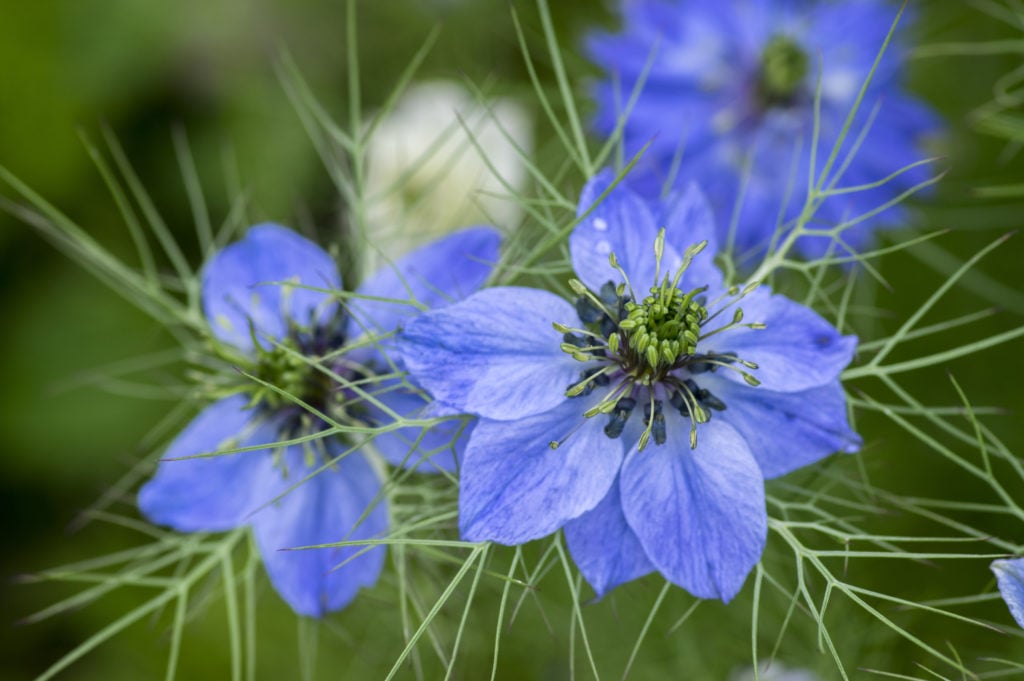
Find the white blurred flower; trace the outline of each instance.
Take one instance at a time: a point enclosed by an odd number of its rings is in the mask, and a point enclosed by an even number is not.
[[[789,668],[777,661],[772,663],[762,662],[759,666],[758,681],[820,681],[819,677],[814,673],[805,669]],[[747,667],[742,669],[734,671],[730,677],[730,681],[754,681],[755,677],[753,667]]]
[[[495,172],[515,190],[522,190],[528,175],[520,154],[532,153],[532,120],[526,109],[511,98],[494,99],[482,107],[467,90],[452,82],[434,81],[413,85],[380,123],[368,143],[366,180],[368,256],[364,271],[373,272],[386,260],[391,260],[428,241],[463,226],[488,222],[506,230],[515,227],[522,218],[522,208],[512,199]],[[473,139],[484,152],[493,171],[485,162]]]

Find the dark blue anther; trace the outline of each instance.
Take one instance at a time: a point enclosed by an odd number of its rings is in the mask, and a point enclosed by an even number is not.
[[[567,388],[568,393],[574,388],[584,382],[583,390],[578,394],[571,394],[569,398],[580,397],[588,395],[593,391],[595,386],[606,386],[610,383],[610,379],[607,374],[601,373],[602,369],[601,367],[591,369],[580,372],[580,381],[576,383],[570,384]]]
[[[725,403],[705,389],[701,391],[699,398],[704,406],[719,411],[724,411],[726,407]]]
[[[650,402],[645,407],[645,422],[651,423],[651,434],[656,444],[661,445],[665,443],[667,439],[666,425],[661,400],[655,400],[653,404],[653,421],[652,418],[652,410]]]
[[[618,332],[618,322],[612,319],[608,316],[604,315],[601,320],[601,333],[606,338],[610,337],[612,333]]]
[[[595,305],[589,298],[582,296],[575,300],[575,308],[578,316],[582,323],[586,324],[595,323],[605,316],[602,310]]]
[[[706,362],[695,362],[686,364],[687,370],[692,374],[701,374],[710,371],[715,371],[716,365]]]
[[[581,373],[581,378],[585,380],[596,375],[596,376],[591,383],[598,386],[606,386],[610,383],[610,379],[608,375],[604,373],[600,373],[603,369],[599,367],[585,371]]]
[[[670,396],[670,405],[674,408],[684,417],[689,418],[690,414],[690,409],[689,405],[681,391],[675,389]]]
[[[609,281],[602,285],[599,296],[601,301],[602,301],[608,309],[613,309],[618,305],[620,297],[619,296],[614,283]]]
[[[594,388],[594,383],[589,383],[584,386],[582,391],[578,394],[570,394],[568,395],[570,399],[575,398],[586,396],[592,392]],[[578,383],[574,383],[569,385],[566,390],[568,393],[579,384]]]
[[[738,359],[738,355],[733,352],[725,352],[727,353],[716,354],[715,358],[723,362],[730,364],[734,363]],[[720,365],[711,365],[710,368],[711,372],[717,371]]]
[[[632,411],[636,405],[636,401],[631,398],[621,398],[616,404],[604,429],[605,434],[612,439],[620,437]]]
[[[565,333],[563,336],[563,342],[564,342],[579,348],[587,347],[588,343],[587,339],[579,335],[571,333]]]

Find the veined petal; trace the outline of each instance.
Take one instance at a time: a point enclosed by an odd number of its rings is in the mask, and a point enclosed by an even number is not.
[[[666,230],[666,242],[673,246],[676,256],[675,260],[664,257],[662,271],[674,274],[680,264],[680,259],[687,249],[703,241],[708,242],[704,250],[695,257],[680,280],[679,288],[685,292],[705,285],[717,290],[722,288],[723,276],[713,262],[719,248],[713,211],[706,197],[696,184],[691,182],[682,190],[676,191],[664,202],[658,224]]]
[[[717,334],[698,346],[701,351],[734,352],[742,359],[756,363],[760,367],[752,372],[766,389],[781,392],[798,392],[825,385],[835,380],[852,359],[857,346],[857,337],[843,336],[827,321],[811,309],[780,295],[773,295],[762,287],[743,298],[737,305],[743,309],[745,322],[758,322],[767,325],[764,329],[737,328]],[[724,375],[743,380],[727,370]]]
[[[356,546],[288,551],[282,549],[345,541],[354,541],[384,537],[387,531],[388,515],[384,501],[376,498],[381,486],[380,480],[366,459],[359,452],[350,454],[289,492],[280,500],[260,510],[252,519],[254,534],[270,580],[278,592],[297,614],[315,617],[345,607],[362,587],[369,587],[376,583],[384,562],[385,554],[383,547],[375,547],[354,558],[364,547]],[[286,452],[290,484],[295,484],[312,471],[304,463],[305,454],[300,446],[292,446]],[[328,451],[337,452],[338,446],[332,446]]]
[[[459,501],[461,535],[470,542],[487,540],[508,545],[516,545],[548,535],[596,506],[606,495],[615,478],[622,459],[623,448],[620,440],[612,440],[603,434],[604,418],[583,419],[583,411],[593,403],[578,399],[565,399],[557,408],[538,415],[511,422],[480,419],[467,445],[461,473]],[[564,440],[557,449],[551,449],[550,442]]]
[[[735,383],[716,376],[702,379],[701,384],[727,405],[727,409],[715,417],[723,419],[739,431],[746,440],[766,479],[774,478],[814,463],[836,452],[853,453],[859,450],[863,440],[848,425],[845,397],[841,383],[837,380],[823,386],[800,392],[781,393]]]
[[[380,270],[360,285],[354,298],[349,303],[348,337],[355,338],[367,331],[386,332],[392,331],[404,320],[419,313],[420,309],[410,301],[415,301],[429,309],[440,308],[463,299],[478,290],[486,280],[498,258],[501,241],[501,234],[492,227],[481,226],[461,230],[419,248]],[[387,299],[372,300],[358,296]]]
[[[760,558],[766,542],[767,526],[763,478],[746,442],[732,427],[716,418],[699,426],[697,449],[690,450],[685,440],[688,424],[677,415],[669,414],[669,446],[650,446],[642,452],[630,451],[623,465],[620,482],[624,515],[651,561],[667,579],[700,598],[717,598],[727,602],[738,593],[747,575]]]
[[[655,570],[634,532],[627,523],[622,508],[617,478],[606,495],[596,507],[566,524],[564,530],[567,546],[577,566],[587,581],[594,589],[598,598],[602,598],[607,592],[619,585],[647,575]]]
[[[586,367],[560,350],[560,335],[552,327],[553,322],[571,323],[578,318],[572,306],[554,294],[536,289],[512,287],[497,287],[483,290],[454,305],[425,313],[409,321],[399,335],[397,345],[399,357],[411,375],[436,399],[460,410],[495,420],[512,420],[547,411],[565,400],[565,391]]]
[[[1015,558],[1017,559],[995,560],[990,566],[997,579],[998,588],[1012,615],[1019,626],[1024,627],[1024,558]]]
[[[473,425],[464,423],[462,419],[449,419],[427,427],[408,427],[382,433],[376,436],[373,442],[375,448],[390,464],[404,468],[414,468],[419,472],[457,471],[457,459],[464,452],[466,442]],[[422,394],[395,380],[382,385],[380,391],[375,393],[375,398],[394,412],[406,418],[418,419],[439,416]],[[369,419],[382,425],[391,419],[384,411],[367,402],[363,404],[370,410]]]
[[[278,225],[266,223],[250,228],[243,239],[220,250],[204,268],[202,283],[203,308],[213,334],[220,340],[247,351],[253,350],[250,322],[258,337],[263,336],[279,339],[287,332],[289,320],[303,327],[325,323],[335,311],[336,304],[328,294],[294,286],[285,286],[271,282],[289,282],[322,289],[339,289],[341,281],[336,264],[323,249],[293,231]]]
[[[255,450],[205,458],[161,461],[153,478],[141,488],[138,498],[139,510],[152,522],[186,532],[197,531],[223,531],[245,524],[249,513],[261,503],[257,493],[265,478],[273,475],[271,450]],[[273,423],[259,421],[252,410],[246,408],[247,399],[237,394],[207,406],[179,435],[164,454],[165,460],[211,453],[224,449],[275,442],[280,438]]]
[[[578,277],[587,287],[596,292],[608,281],[621,282],[623,277],[610,265],[609,254],[614,253],[618,262],[639,294],[643,295],[654,282],[655,269],[654,243],[658,233],[654,218],[646,203],[623,183],[615,187],[571,233],[569,243],[573,267]],[[586,213],[614,181],[615,177],[611,171],[605,170],[596,175],[583,189],[578,206],[577,216]],[[671,262],[675,254],[669,252],[665,262]]]

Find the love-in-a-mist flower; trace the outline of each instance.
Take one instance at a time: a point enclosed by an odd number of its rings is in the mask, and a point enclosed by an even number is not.
[[[807,195],[815,117],[815,91],[820,81],[820,125],[815,174],[822,170],[893,23],[898,7],[885,0],[860,0],[856,2],[794,2],[790,0],[633,0],[623,3],[622,31],[592,35],[587,44],[589,55],[607,74],[595,90],[598,111],[594,126],[609,135],[624,116],[625,152],[630,155],[651,144],[630,180],[645,196],[657,196],[673,176],[678,187],[697,180],[713,205],[723,246],[731,228],[738,259],[764,252],[779,225],[797,217]],[[897,40],[891,43],[877,70],[830,177],[842,171],[837,187],[849,188],[876,183],[925,157],[919,143],[938,127],[934,113],[902,90],[900,82],[906,53]],[[829,197],[818,210],[810,228],[829,228],[873,211],[930,176],[927,167],[919,167],[875,188]],[[842,243],[831,243],[828,237],[806,237],[797,244],[807,256],[819,256],[831,246],[838,255],[866,246],[873,227],[899,223],[902,210],[894,206],[841,233]],[[632,93],[642,79],[642,89],[631,110],[625,111]]]
[[[996,577],[999,590],[1013,617],[1019,626],[1024,627],[1024,558],[995,560],[990,566]]]
[[[427,400],[395,378],[395,365],[382,353],[389,331],[422,308],[447,304],[480,288],[497,256],[499,237],[491,228],[469,228],[418,250],[364,282],[345,305],[331,293],[343,285],[336,263],[323,249],[285,227],[265,223],[250,229],[242,240],[219,251],[203,269],[202,303],[217,354],[260,380],[247,381],[237,374],[210,378],[220,398],[204,409],[170,445],[154,476],[139,492],[139,508],[150,521],[182,531],[219,531],[250,525],[272,584],[298,614],[316,616],[347,606],[360,588],[374,585],[384,562],[383,549],[354,546],[315,550],[281,551],[288,548],[383,537],[388,527],[388,510],[381,491],[381,471],[363,451],[361,440],[330,435],[290,446],[277,443],[320,433],[329,427],[317,413],[343,426],[384,427],[373,440],[374,449],[395,465],[416,465],[422,470],[455,468],[451,442],[460,424],[448,420],[425,434],[413,427],[386,429],[399,416],[419,416]],[[245,447],[253,450],[205,457],[218,451]]]
[[[727,289],[711,258],[717,242],[708,206],[695,187],[676,195],[657,219],[642,199],[621,185],[592,207],[611,184],[607,172],[587,184],[578,206],[582,220],[569,239],[576,279],[571,281],[574,302],[540,289],[509,287],[487,288],[457,304],[410,320],[399,335],[398,350],[412,376],[440,401],[481,417],[467,443],[460,476],[460,528],[464,538],[518,545],[564,528],[569,548],[582,573],[598,593],[655,570],[699,597],[732,599],[763,552],[767,523],[763,481],[810,464],[833,452],[856,450],[860,440],[848,425],[840,372],[850,361],[857,344],[811,310],[763,288]]]

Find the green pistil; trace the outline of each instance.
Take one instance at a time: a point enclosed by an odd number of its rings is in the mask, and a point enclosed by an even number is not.
[[[629,349],[635,359],[634,374],[639,378],[646,376],[653,380],[666,370],[672,367],[683,357],[695,354],[702,323],[708,318],[708,311],[694,298],[705,289],[696,289],[685,294],[673,286],[666,277],[661,286],[651,288],[649,296],[639,303],[631,302],[626,304],[627,317],[619,323]]]
[[[320,409],[326,405],[332,388],[330,377],[316,368],[314,359],[304,357],[300,350],[289,341],[285,342],[268,350],[257,345],[257,355],[254,375],[261,380],[276,387],[281,393],[257,383],[250,391],[253,405],[274,410],[294,404],[283,393],[293,396],[305,403]]]
[[[761,65],[758,83],[759,95],[767,106],[791,104],[798,94],[808,73],[810,64],[806,53],[797,42],[788,36],[777,35],[770,39],[761,56]]]

